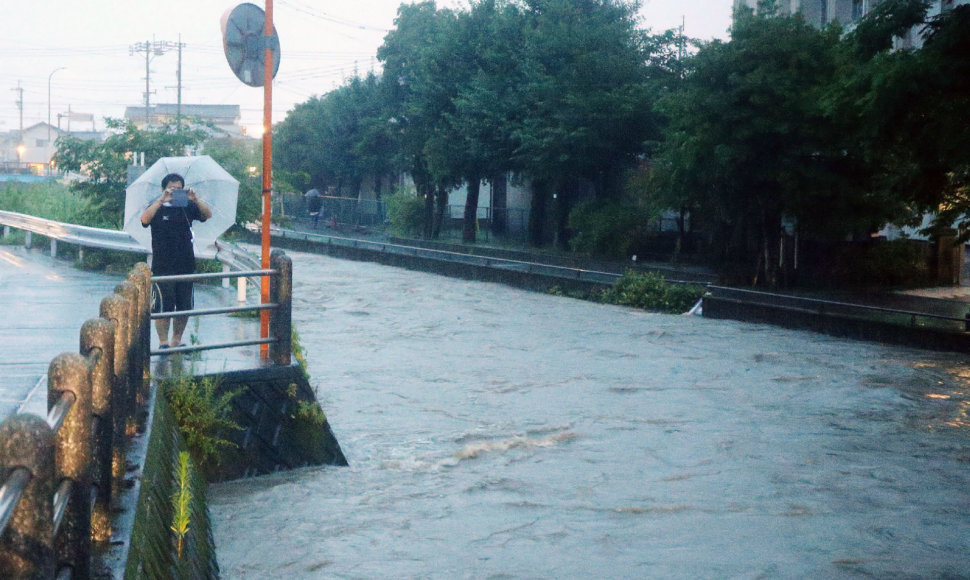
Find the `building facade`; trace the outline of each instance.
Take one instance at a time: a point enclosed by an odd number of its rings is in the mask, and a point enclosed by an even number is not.
[[[101,140],[105,137],[99,131],[66,131],[45,122],[40,122],[25,128],[21,131],[12,131],[0,135],[0,173],[31,173],[37,175],[51,175],[50,162],[55,152],[58,138],[68,135],[84,140]]]
[[[211,126],[214,136],[223,137],[246,137],[244,128],[240,124],[241,115],[239,105],[224,105],[158,104],[150,106],[147,110],[144,106],[127,106],[125,113],[125,119],[141,129],[147,126],[160,126],[167,123],[174,123],[179,116],[191,123],[199,120],[203,124]]]
[[[867,15],[871,10],[880,4],[881,0],[779,0],[778,5],[782,12],[788,14],[801,13],[809,24],[821,28],[831,23],[836,22],[847,28],[851,28],[855,22]],[[932,0],[927,16],[932,17],[955,6],[970,3],[970,0]],[[913,30],[904,38],[900,39],[900,46],[916,46],[920,44],[918,30]],[[741,5],[756,9],[757,0],[734,0],[733,6],[736,11]]]

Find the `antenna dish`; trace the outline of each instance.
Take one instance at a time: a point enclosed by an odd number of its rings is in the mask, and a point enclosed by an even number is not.
[[[280,63],[280,48],[279,39],[275,26],[271,37],[265,37],[265,14],[262,8],[250,3],[243,3],[226,11],[222,17],[221,22],[224,49],[229,66],[236,76],[245,84],[255,87],[263,87],[265,72],[265,51],[268,47],[273,53],[272,75],[275,79]]]

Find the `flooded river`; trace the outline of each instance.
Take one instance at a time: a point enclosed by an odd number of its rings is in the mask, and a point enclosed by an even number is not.
[[[229,579],[324,578],[933,578],[970,576],[970,379],[966,356],[883,346],[754,324],[650,313],[381,266],[290,252],[294,265],[294,322],[308,356],[310,377],[351,467],[314,468],[212,486],[210,500],[222,575]]]

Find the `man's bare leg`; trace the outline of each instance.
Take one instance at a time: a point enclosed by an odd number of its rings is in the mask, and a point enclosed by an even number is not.
[[[169,338],[168,337],[171,318],[160,318],[155,321],[156,330],[159,340],[159,346],[170,346]]]
[[[174,347],[182,345],[182,336],[186,328],[189,316],[184,316],[174,318],[174,322],[172,326],[172,337],[170,345]]]

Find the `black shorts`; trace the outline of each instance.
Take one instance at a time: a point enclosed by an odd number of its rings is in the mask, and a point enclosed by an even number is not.
[[[152,285],[152,313],[192,310],[194,305],[193,292],[193,282],[189,281],[179,281],[175,282],[157,282]]]

